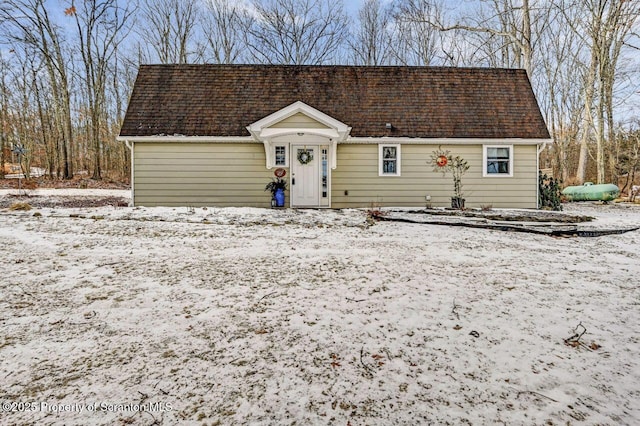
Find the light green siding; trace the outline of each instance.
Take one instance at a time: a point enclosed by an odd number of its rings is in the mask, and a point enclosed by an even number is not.
[[[404,144],[401,148],[401,176],[378,176],[378,145],[343,144],[338,146],[337,161],[337,169],[332,172],[332,207],[337,208],[377,206],[425,206],[426,202],[425,195],[431,195],[431,205],[443,207],[450,206],[453,193],[453,180],[451,174],[436,173],[429,163],[432,152],[439,147],[432,145],[414,145]],[[513,177],[482,177],[483,145],[442,145],[443,149],[450,150],[453,155],[459,155],[468,161],[470,168],[462,179],[464,196],[467,207],[479,207],[485,205],[490,205],[496,208],[506,207],[515,208],[537,208],[537,147],[533,145],[513,145],[514,153]]]
[[[263,189],[273,176],[273,170],[266,169],[264,145],[255,143],[134,143],[134,204],[146,206],[237,206],[270,207],[270,194]],[[450,199],[453,194],[453,183],[451,175],[434,172],[429,162],[431,154],[438,146],[405,144],[401,148],[401,176],[378,176],[378,144],[339,144],[337,155],[337,168],[331,172],[331,207],[338,208],[380,206],[405,206],[420,207],[426,204],[425,196],[430,194],[432,206],[450,207]],[[467,207],[491,206],[497,208],[535,208],[537,203],[537,147],[533,145],[514,145],[514,177],[482,177],[482,144],[441,146],[468,160],[471,167],[463,177],[463,191]],[[289,195],[287,191],[285,205],[289,205]]]
[[[151,206],[237,206],[270,207],[271,194],[263,189],[273,175],[273,171],[266,169],[264,146],[260,144],[200,143],[135,143],[134,148],[134,205]]]
[[[297,113],[274,124],[269,128],[327,128],[327,126],[302,113]]]

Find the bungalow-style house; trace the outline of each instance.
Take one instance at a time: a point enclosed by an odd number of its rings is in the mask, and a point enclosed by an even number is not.
[[[335,208],[382,206],[424,206],[428,200],[433,206],[449,206],[453,195],[452,176],[436,172],[430,162],[433,152],[441,148],[466,159],[470,166],[462,181],[466,207],[489,205],[494,207],[537,208],[538,153],[551,140],[525,71],[508,69],[385,66],[145,65],[140,68],[119,138],[130,148],[132,160],[132,204],[148,206],[239,206],[270,207],[272,194],[263,190],[275,175],[283,175],[288,183],[286,207]]]

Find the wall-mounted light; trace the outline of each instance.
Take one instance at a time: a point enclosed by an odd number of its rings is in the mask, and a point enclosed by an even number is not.
[[[392,123],[386,123],[386,125],[385,126],[387,130],[392,130],[393,128]]]

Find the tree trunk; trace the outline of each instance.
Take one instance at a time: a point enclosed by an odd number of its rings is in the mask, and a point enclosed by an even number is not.
[[[599,83],[599,100],[597,109],[596,132],[595,131],[596,147],[596,167],[597,171],[596,182],[599,184],[604,183],[605,179],[605,139],[604,135],[605,131],[604,102],[604,84],[602,76]]]
[[[0,179],[4,179],[5,177],[6,152],[7,146],[6,133],[8,129],[7,111],[8,107],[7,90],[4,78],[5,73],[3,68],[0,78],[0,153]],[[0,65],[4,65],[1,62]]]
[[[528,0],[523,0],[522,5],[523,22],[522,31],[522,41],[520,45],[522,49],[523,66],[526,71],[529,78],[532,79],[532,64],[533,52],[531,40],[532,36],[530,10]]]
[[[596,47],[592,47],[590,64],[584,90],[584,109],[582,123],[582,133],[580,143],[580,148],[578,164],[576,174],[576,184],[583,184],[585,180],[587,164],[589,154],[588,149],[588,143],[590,134],[589,130],[592,126],[592,115],[591,111],[594,95],[594,87],[598,63],[597,58],[597,53],[594,51]]]

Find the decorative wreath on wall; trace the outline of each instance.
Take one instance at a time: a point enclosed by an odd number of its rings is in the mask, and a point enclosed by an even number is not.
[[[313,151],[305,148],[306,149],[299,149],[298,151],[297,158],[300,163],[304,165],[310,163],[313,159]]]

